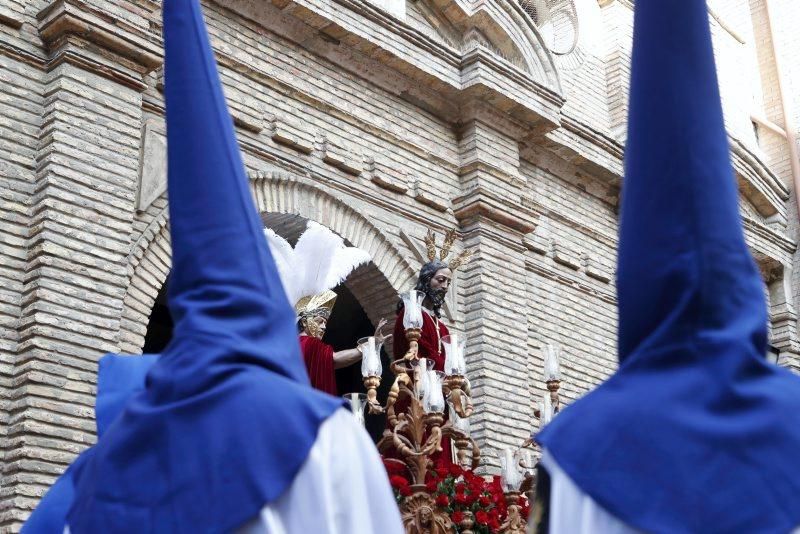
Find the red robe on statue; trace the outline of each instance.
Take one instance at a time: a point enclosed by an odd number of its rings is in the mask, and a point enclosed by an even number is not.
[[[427,358],[434,361],[434,370],[444,371],[445,352],[440,339],[450,334],[445,324],[434,315],[423,309],[423,325],[418,343],[418,357]],[[401,359],[409,349],[409,344],[405,334],[405,329],[403,325],[403,314],[402,309],[397,316],[393,337],[393,351],[395,359]],[[441,441],[442,453],[434,453],[431,458],[435,463],[442,463],[449,466],[454,463],[452,459],[450,439],[444,436]],[[407,405],[405,399],[401,402],[397,402],[395,406],[396,413],[403,411]],[[448,418],[447,409],[444,414],[446,422]],[[393,457],[393,454],[384,454],[388,457]]]
[[[300,345],[307,371],[312,387],[316,389],[332,395],[337,395],[337,390],[335,377],[333,356],[334,352],[333,347],[312,336],[303,335],[299,337]]]
[[[445,324],[427,311],[423,310],[423,325],[419,342],[418,354],[420,358],[428,358],[434,361],[434,370],[444,371],[445,353],[440,339],[450,334]],[[402,358],[408,350],[409,344],[406,338],[403,323],[403,314],[402,311],[397,315],[393,338],[393,350],[395,359]],[[437,322],[438,324],[438,335],[437,332]]]

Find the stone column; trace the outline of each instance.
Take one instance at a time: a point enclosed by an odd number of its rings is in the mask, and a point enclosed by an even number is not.
[[[37,160],[36,150],[41,122],[43,98],[41,80],[46,58],[43,52],[31,42],[32,18],[26,10],[25,1],[3,1],[0,7],[0,118],[0,441],[4,437],[9,415],[9,395],[14,383],[13,372],[19,337],[18,326],[20,318],[24,276],[27,261],[26,244],[28,230],[29,200],[33,193]],[[0,451],[0,471],[4,463]],[[4,485],[0,479],[0,491]]]
[[[104,353],[118,351],[122,303],[127,282],[127,257],[129,252],[138,175],[141,128],[141,92],[145,89],[144,76],[161,62],[159,38],[149,28],[157,3],[59,0],[48,4],[38,15],[38,31],[48,53],[42,83],[44,100],[30,213],[17,357],[13,365],[8,424],[4,438],[5,462],[0,480],[3,487],[0,527],[16,531],[46,489],[79,452],[94,441],[93,410],[97,359]]]
[[[463,127],[460,140],[462,188],[463,194],[453,201],[453,209],[463,234],[463,246],[475,250],[476,256],[460,272],[459,281],[465,304],[465,327],[469,342],[467,358],[470,377],[477,410],[473,417],[474,435],[482,448],[494,449],[520,445],[530,433],[531,412],[528,386],[526,272],[523,236],[535,228],[535,214],[520,202],[526,180],[519,174],[519,153],[517,141],[493,128],[488,121],[472,120]]]

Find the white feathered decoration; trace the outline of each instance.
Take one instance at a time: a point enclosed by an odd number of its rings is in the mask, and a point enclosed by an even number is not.
[[[264,231],[289,301],[294,306],[301,298],[317,295],[342,283],[351,272],[361,265],[371,261],[371,257],[366,251],[353,247],[347,247],[341,238],[325,227],[310,220],[294,248],[285,240],[269,228]]]

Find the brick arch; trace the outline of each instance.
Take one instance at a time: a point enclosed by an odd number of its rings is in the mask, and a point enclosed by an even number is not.
[[[253,173],[250,183],[258,211],[262,213],[280,213],[293,214],[326,226],[352,244],[369,252],[374,260],[369,267],[358,269],[345,283],[364,309],[371,322],[376,323],[382,317],[388,317],[393,313],[397,300],[397,293],[410,287],[415,279],[416,272],[388,237],[368,219],[341,200],[313,185],[289,173],[276,171]],[[123,353],[138,354],[142,351],[150,313],[169,272],[171,261],[171,251],[167,221],[167,209],[163,208],[154,218],[134,245],[128,264],[129,282],[124,302],[121,324],[120,348]]]

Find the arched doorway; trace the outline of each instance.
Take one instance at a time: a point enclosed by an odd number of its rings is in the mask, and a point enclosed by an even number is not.
[[[335,288],[338,298],[329,322],[324,341],[338,351],[353,348],[359,339],[373,334],[376,325],[369,316],[384,317],[390,321],[385,331],[389,332],[393,323],[393,318],[382,311],[391,308],[391,303],[396,303],[396,293],[373,262],[356,270],[346,283]],[[167,306],[166,295],[167,280],[156,297],[148,320],[143,349],[143,353],[159,353],[166,347],[172,336],[173,322]],[[298,215],[279,213],[266,213],[261,215],[265,226],[270,228],[294,245],[306,226],[308,220]],[[364,392],[359,363],[336,371],[337,388],[341,393]],[[384,348],[382,355],[384,374],[378,398],[384,401],[391,385],[392,377],[389,367],[390,346]],[[385,426],[384,416],[368,416],[366,420],[367,429],[375,442],[379,439]],[[366,306],[372,306],[372,313],[368,314]]]

